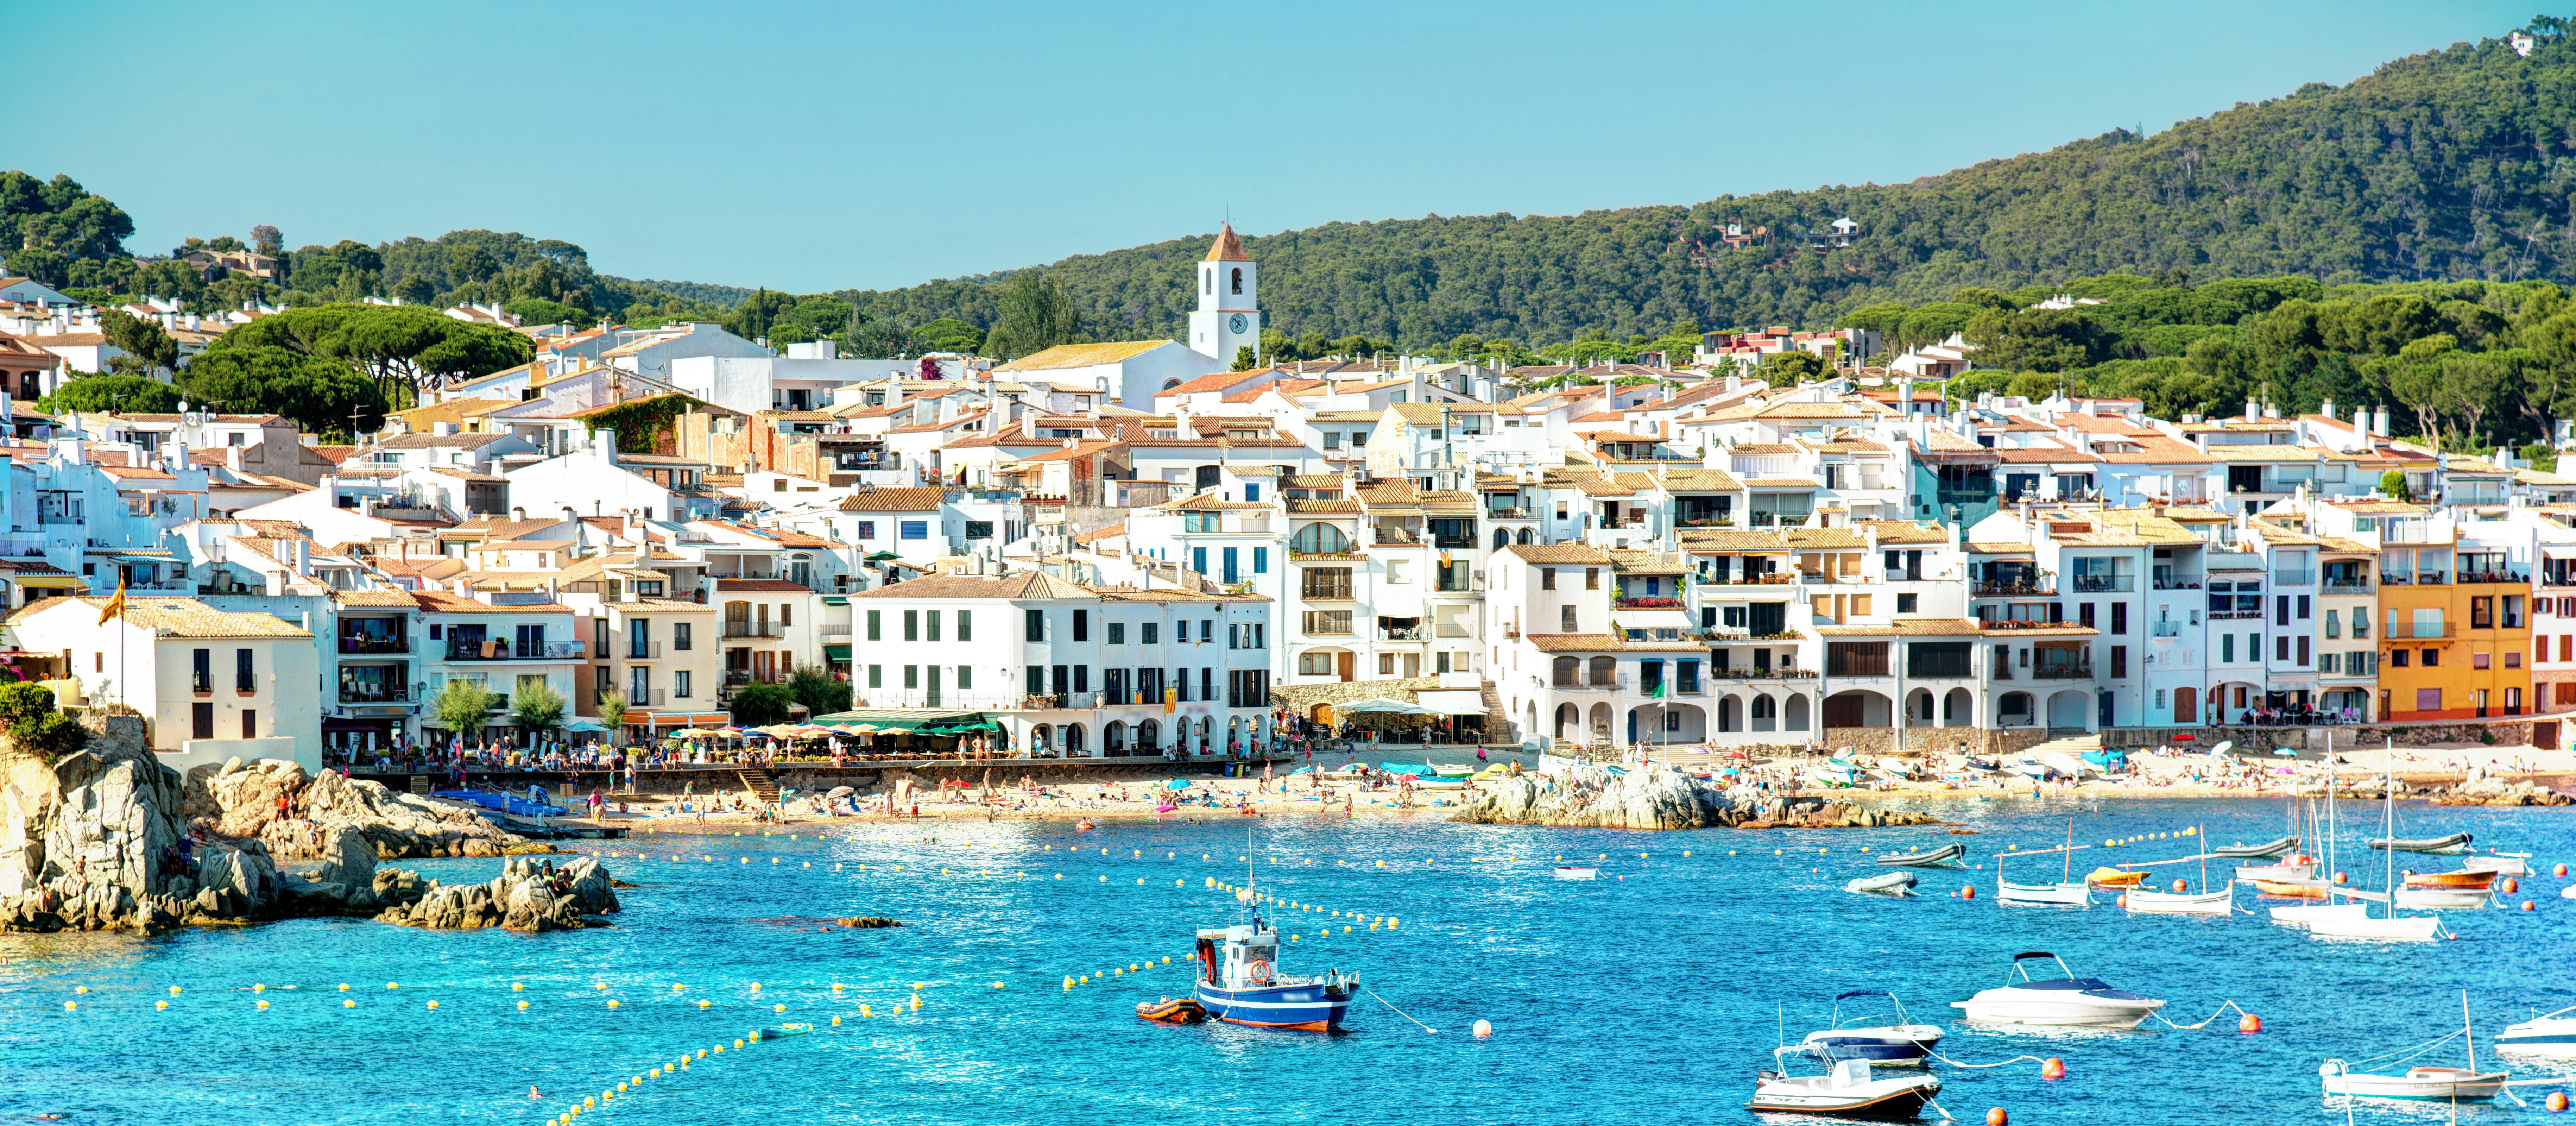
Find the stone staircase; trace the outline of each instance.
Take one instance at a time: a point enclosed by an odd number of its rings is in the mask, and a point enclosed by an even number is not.
[[[2014,753],[2008,757],[2031,756],[2058,753],[2079,757],[2085,753],[2102,751],[2104,742],[2098,732],[2063,737],[2036,744]]]
[[[779,789],[773,778],[765,769],[755,768],[745,768],[737,770],[737,775],[744,787],[766,802],[775,803],[779,800]]]

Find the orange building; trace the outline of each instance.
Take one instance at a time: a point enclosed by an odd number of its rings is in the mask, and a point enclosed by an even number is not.
[[[2446,521],[2391,521],[2392,534],[2402,527],[2418,536],[2389,535],[2382,544],[2380,717],[2386,720],[2469,720],[2530,714],[2532,673],[2529,667],[2531,591],[2527,563],[2512,563],[2504,549],[2467,543],[2402,543],[2402,538],[2449,538]]]

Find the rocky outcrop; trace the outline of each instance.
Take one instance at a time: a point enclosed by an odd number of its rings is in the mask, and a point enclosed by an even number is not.
[[[486,883],[450,886],[402,887],[399,881],[386,881],[384,892],[399,900],[377,917],[379,921],[436,929],[478,929],[492,927],[531,932],[580,928],[591,924],[586,918],[620,911],[608,872],[593,858],[583,857],[559,868],[551,862],[524,858],[507,861],[501,875]]]
[[[443,857],[486,857],[553,850],[499,828],[471,808],[395,791],[372,781],[350,780],[330,771],[313,778],[292,762],[231,760],[222,766],[202,766],[189,772],[185,804],[192,825],[207,833],[228,837],[257,836],[278,856],[319,859],[332,851],[330,840],[335,829],[357,832],[380,859]]]
[[[97,716],[86,748],[51,764],[0,743],[0,930],[141,929],[329,915],[376,917],[410,910],[443,891],[412,873],[379,868],[379,857],[496,855],[550,849],[502,832],[472,812],[329,774],[313,778],[291,762],[238,760],[179,776],[148,749],[139,716]],[[618,910],[609,875],[586,858],[561,869],[516,859],[470,903],[465,895],[424,914],[421,925],[461,925],[469,917],[534,931],[581,926],[583,917]],[[313,862],[298,871],[280,858]]]
[[[1816,798],[1782,798],[1748,787],[1720,788],[1671,770],[1639,770],[1620,775],[1602,774],[1596,782],[1554,780],[1531,773],[1480,783],[1457,820],[1471,823],[1524,824],[1643,829],[1691,829],[1715,827],[1855,827],[1935,823],[1935,818],[1919,813],[1872,809]]]
[[[2491,777],[2472,780],[2446,791],[2434,793],[2429,800],[2434,804],[2442,805],[2525,806],[2559,806],[2576,805],[2576,798],[2533,782],[2513,782]]]

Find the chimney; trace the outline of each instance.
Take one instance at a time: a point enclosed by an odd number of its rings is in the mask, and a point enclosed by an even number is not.
[[[2318,413],[2330,420],[2335,417],[2335,403],[2329,398],[2322,401],[2319,408]]]
[[[2384,406],[2375,409],[2371,431],[2376,436],[2384,438],[2390,436],[2390,422],[2388,413]]]
[[[2260,407],[2257,401],[2249,397],[2244,404],[2244,421],[2251,422],[2257,421],[2260,416]]]
[[[310,562],[310,541],[302,538],[293,539],[292,566],[298,575],[310,577],[312,573]]]
[[[2352,415],[2352,427],[2356,437],[2367,438],[2372,432],[2367,408],[2356,407]]]
[[[441,421],[433,423],[433,436],[453,436],[457,433],[455,423],[448,421]]]
[[[617,441],[616,432],[612,429],[593,430],[591,435],[592,451],[595,456],[603,465],[616,466],[616,449]]]
[[[169,451],[170,472],[175,475],[189,469],[189,446],[183,441],[175,441],[170,444]],[[5,400],[0,400],[0,410],[5,410]]]
[[[527,519],[526,514],[526,510],[524,506],[514,506],[510,509],[513,522],[523,522]]]

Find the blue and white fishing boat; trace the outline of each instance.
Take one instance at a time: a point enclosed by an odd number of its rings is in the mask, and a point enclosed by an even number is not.
[[[1798,1045],[1802,1055],[1823,1061],[1862,1060],[1878,1066],[1921,1066],[1944,1035],[1939,1027],[1912,1021],[1892,992],[1880,988],[1847,991],[1834,997],[1834,1026],[1808,1033]],[[1863,1025],[1856,1022],[1870,1019],[1873,1013],[1847,1021],[1839,1015],[1840,1004],[1846,1000],[1884,997],[1894,1010],[1895,1021]]]
[[[1275,927],[1263,922],[1256,913],[1251,923],[1196,931],[1197,957],[1201,967],[1195,989],[1197,999],[1210,1017],[1225,1022],[1258,1027],[1321,1031],[1338,1030],[1359,984],[1357,977],[1344,977],[1336,970],[1323,977],[1284,974],[1278,971],[1279,937]]]

